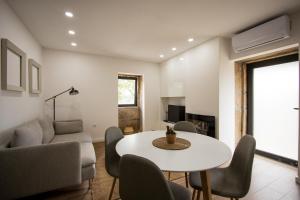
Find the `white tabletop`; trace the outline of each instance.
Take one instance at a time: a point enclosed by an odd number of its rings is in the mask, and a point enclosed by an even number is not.
[[[143,157],[153,161],[162,171],[184,172],[201,171],[217,167],[223,164],[228,161],[231,157],[231,152],[228,146],[222,142],[210,137],[199,134],[192,133],[188,132],[176,131],[178,137],[183,138],[191,142],[191,146],[189,148],[182,150],[166,150],[157,148],[152,145],[152,141],[157,138],[165,136],[165,130],[161,131],[153,131],[143,132],[131,135],[126,136],[116,144],[116,150],[120,156],[127,154],[131,154]]]

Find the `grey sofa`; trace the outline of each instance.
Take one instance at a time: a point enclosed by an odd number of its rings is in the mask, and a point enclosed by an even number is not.
[[[94,149],[91,137],[87,134],[83,132],[82,120],[57,121],[53,122],[45,116],[43,119],[37,119],[26,123],[10,130],[0,133],[0,199],[13,199],[32,195],[61,188],[80,184],[84,181],[93,179],[96,172],[95,168],[96,158]]]

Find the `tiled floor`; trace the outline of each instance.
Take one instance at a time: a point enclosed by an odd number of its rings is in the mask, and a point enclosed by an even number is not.
[[[249,193],[242,199],[249,200],[300,200],[300,185],[295,184],[295,178],[297,175],[297,168],[284,164],[259,156],[255,156],[251,185]],[[97,143],[95,146],[97,161],[96,167],[97,173],[93,186],[94,200],[107,200],[109,192],[113,179],[106,173],[104,166],[104,143]],[[66,199],[87,200],[91,200],[91,194],[88,190],[88,185],[86,181],[79,187],[63,189],[59,191],[52,192],[27,198],[28,199],[46,199],[61,200]],[[177,179],[173,181],[185,186],[184,174],[180,174],[172,173],[171,179]],[[118,198],[118,184],[116,184],[116,188],[114,192],[113,199]],[[220,200],[229,199],[217,196],[213,196],[213,200]]]
[[[247,196],[242,199],[253,200],[275,200],[279,199],[286,200],[300,200],[300,186],[295,183],[295,178],[297,175],[297,168],[284,164],[275,161],[259,156],[255,156],[253,168],[252,180],[250,190]]]

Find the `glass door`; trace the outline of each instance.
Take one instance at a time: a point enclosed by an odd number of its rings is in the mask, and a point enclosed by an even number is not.
[[[298,134],[299,136],[298,125],[299,89],[299,67],[298,54],[287,56],[259,62],[247,65],[248,69],[248,133],[253,135],[255,137],[257,144],[257,153],[295,165],[297,165],[298,157]]]

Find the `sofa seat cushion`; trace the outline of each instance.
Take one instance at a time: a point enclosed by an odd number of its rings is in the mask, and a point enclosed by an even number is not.
[[[43,131],[38,121],[37,120],[33,120],[33,121],[27,123],[19,127],[15,130],[15,135],[14,133],[13,139],[11,143],[11,147],[18,147],[31,146],[38,145],[42,144]]]
[[[82,167],[85,167],[93,165],[97,162],[96,161],[95,151],[92,143],[81,143],[81,157]]]
[[[61,135],[55,135],[52,141],[51,142],[51,143],[68,142],[72,141],[76,141],[80,143],[91,143],[92,141],[91,136],[86,133],[82,132],[80,133],[67,134]]]

